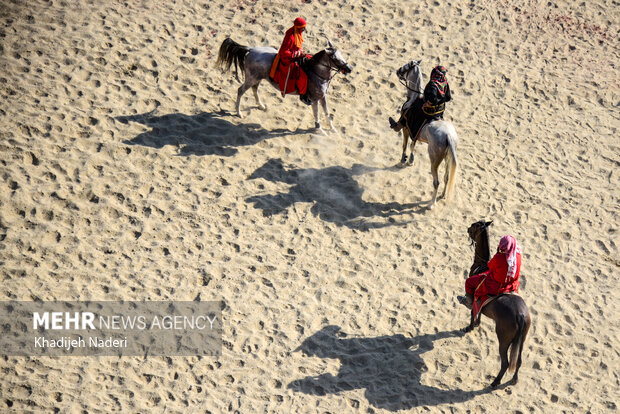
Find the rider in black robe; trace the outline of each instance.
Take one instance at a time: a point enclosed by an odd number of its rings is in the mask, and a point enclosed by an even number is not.
[[[446,77],[447,69],[442,66],[436,66],[431,73],[430,80],[425,87],[423,97],[418,98],[404,114],[403,113],[397,123],[390,117],[390,127],[396,131],[400,131],[405,125],[409,129],[411,138],[415,141],[418,133],[424,122],[436,119],[443,119],[443,114],[445,110],[445,103],[451,101],[451,92]]]

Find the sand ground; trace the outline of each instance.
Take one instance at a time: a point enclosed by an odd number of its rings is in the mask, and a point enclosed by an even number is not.
[[[316,1],[215,0],[211,1],[2,1],[0,7],[0,263],[2,300],[225,300],[222,357],[27,358],[1,357],[0,409],[9,411],[252,412],[615,412],[619,398],[618,244],[619,209],[620,6],[616,0],[574,1]],[[304,47],[311,53],[322,49],[328,35],[355,70],[348,76],[337,75],[328,94],[336,128],[323,134],[313,131],[313,113],[293,96],[282,97],[267,84],[259,90],[268,110],[260,111],[249,92],[242,101],[243,120],[233,114],[238,81],[214,67],[219,45],[228,35],[241,44],[278,46],[284,32],[299,14],[309,21]],[[467,311],[455,302],[473,258],[466,228],[479,219],[493,220],[491,245],[510,232],[523,246],[522,293],[533,317],[518,385],[490,391],[487,387],[499,369],[496,337],[490,319],[464,338],[453,333],[467,324]],[[445,114],[459,132],[457,190],[453,200],[428,209],[432,188],[426,144],[417,144],[415,165],[399,169],[401,138],[388,128],[387,117],[395,115],[406,94],[394,71],[409,60],[421,58],[425,77],[439,62],[447,67],[454,98]]]

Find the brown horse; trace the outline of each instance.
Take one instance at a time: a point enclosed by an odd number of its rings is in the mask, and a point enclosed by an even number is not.
[[[515,373],[509,384],[515,385],[518,380],[518,371],[521,365],[523,345],[531,324],[531,319],[526,305],[522,298],[515,294],[503,294],[497,296],[482,309],[482,314],[494,320],[499,344],[499,350],[501,361],[501,370],[490,386],[494,388],[499,385],[502,378],[508,368]],[[479,221],[469,226],[468,233],[470,238],[475,246],[474,262],[470,270],[469,276],[488,270],[487,264],[490,259],[488,233],[487,229],[492,222]],[[462,330],[467,333],[474,329],[480,322],[474,323],[474,316],[472,312],[470,325]],[[508,357],[508,350],[511,346],[510,361]]]

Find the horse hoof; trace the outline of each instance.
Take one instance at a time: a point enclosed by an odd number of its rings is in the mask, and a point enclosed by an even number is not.
[[[241,112],[239,111],[238,110],[237,115],[239,118],[243,118],[243,116]]]
[[[473,328],[471,325],[461,329],[462,332],[464,333],[468,333],[472,331],[473,329]]]
[[[490,387],[494,389],[498,387],[500,385],[500,381],[493,381],[490,386]]]
[[[267,109],[265,105],[260,105],[259,108],[260,110],[265,111]]]

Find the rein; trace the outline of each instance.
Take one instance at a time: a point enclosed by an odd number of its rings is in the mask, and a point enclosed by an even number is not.
[[[331,65],[327,65],[320,62],[316,62],[316,66],[321,66],[329,69],[330,72],[327,78],[320,75],[315,71],[310,68],[315,75],[319,78],[325,81],[331,81],[335,75],[345,69],[343,68],[345,67],[340,67],[333,59],[330,55],[326,53],[330,61],[330,62],[334,64],[335,68]],[[334,73],[334,75],[331,74]]]
[[[406,81],[399,77],[399,82],[404,86],[410,91],[417,93],[421,95],[423,95],[423,92],[419,91],[415,89],[413,89],[408,85],[409,81]]]

